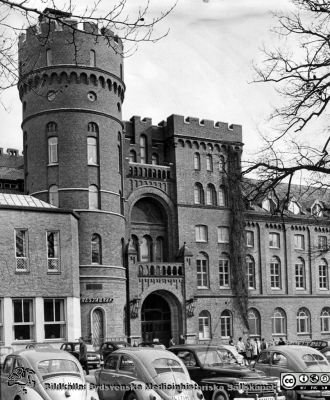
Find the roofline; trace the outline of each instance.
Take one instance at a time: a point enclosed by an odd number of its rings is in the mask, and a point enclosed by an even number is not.
[[[5,205],[0,205],[0,210],[5,209],[15,211],[23,211],[44,212],[49,212],[63,214],[72,214],[76,219],[80,218],[78,214],[78,213],[71,209],[61,208],[56,208],[36,207],[23,206]]]

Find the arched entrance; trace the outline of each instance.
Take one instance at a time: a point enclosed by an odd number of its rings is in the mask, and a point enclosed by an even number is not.
[[[175,341],[182,332],[182,318],[178,318],[181,314],[181,307],[175,296],[168,292],[162,290],[150,294],[143,302],[141,310],[141,323],[142,341],[151,341],[155,338],[158,338],[161,343],[168,346],[170,338],[173,337]]]
[[[98,308],[97,308],[93,310],[92,315],[92,339],[93,345],[98,346],[102,343],[104,336],[104,322],[103,313],[102,309]]]

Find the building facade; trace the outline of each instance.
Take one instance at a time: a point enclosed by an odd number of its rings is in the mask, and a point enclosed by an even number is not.
[[[74,32],[74,40],[69,25],[77,26],[68,14],[48,10],[49,18],[43,17],[37,27],[29,28],[19,44],[20,78],[18,86],[23,109],[23,135],[24,159],[13,149],[0,156],[1,191],[7,195],[12,191],[21,194],[24,180],[24,195],[42,203],[48,212],[21,209],[21,204],[15,205],[15,221],[6,206],[2,211],[7,215],[6,234],[13,241],[5,246],[12,270],[10,292],[0,289],[2,330],[0,340],[7,345],[19,346],[30,340],[59,341],[83,335],[97,345],[104,339],[126,338],[133,343],[158,338],[167,345],[171,336],[176,342],[182,333],[188,342],[204,341],[218,343],[244,335],[261,336],[270,341],[282,337],[290,341],[302,341],[330,334],[330,295],[327,244],[330,221],[326,211],[327,194],[297,197],[299,201],[292,201],[285,216],[272,213],[272,197],[267,197],[246,210],[246,274],[249,287],[248,317],[249,329],[243,324],[242,317],[236,306],[231,261],[232,188],[231,171],[239,169],[243,144],[241,126],[174,115],[154,126],[149,118],[132,117],[130,121],[123,121],[121,112],[125,91],[122,52],[122,44],[113,33],[88,23]],[[50,215],[56,232],[72,226],[71,236],[61,232],[61,273],[54,282],[38,265],[39,245],[29,245],[29,265],[35,269],[36,275],[26,275],[36,283],[26,288],[20,284],[21,275],[15,273],[17,258],[13,242],[16,230],[23,227],[30,230],[49,229],[39,223],[39,215]],[[22,302],[32,300],[33,307],[41,306],[46,292],[53,298],[62,299],[64,326],[53,338],[41,334],[42,321],[36,321],[29,337],[20,338],[12,321],[15,309],[3,305],[16,295],[18,287]],[[70,298],[79,299],[79,311],[71,320]],[[69,275],[70,291],[62,282],[64,272]],[[44,321],[50,312],[44,300]],[[4,187],[15,182],[17,187]],[[48,292],[48,284],[56,291]]]

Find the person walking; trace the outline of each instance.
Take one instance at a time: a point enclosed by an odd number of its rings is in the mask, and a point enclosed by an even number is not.
[[[239,354],[243,356],[244,360],[246,359],[246,347],[242,339],[242,337],[239,337],[238,341],[236,345],[237,350]]]
[[[86,372],[86,375],[89,375],[88,361],[87,358],[87,347],[82,337],[80,337],[79,340],[80,345],[79,348],[79,361],[83,368]]]
[[[258,343],[257,338],[255,338],[252,344],[252,355],[253,360],[256,360],[258,356],[259,352]]]
[[[268,347],[268,345],[266,341],[265,342],[265,338],[262,338],[262,340],[260,346],[260,350],[263,351],[261,350],[266,350]]]
[[[285,345],[286,344],[284,340],[282,339],[284,338],[280,338],[278,344],[279,345]]]
[[[253,355],[253,348],[252,344],[250,340],[250,338],[248,338],[247,341],[245,348],[246,348],[246,357],[247,365],[250,365]]]

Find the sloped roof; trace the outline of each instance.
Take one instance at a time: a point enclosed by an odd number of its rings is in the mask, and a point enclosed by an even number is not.
[[[56,208],[54,209],[58,208],[54,206],[38,199],[32,196],[27,195],[15,194],[4,193],[0,193],[0,207],[3,206],[20,207],[47,208]]]

